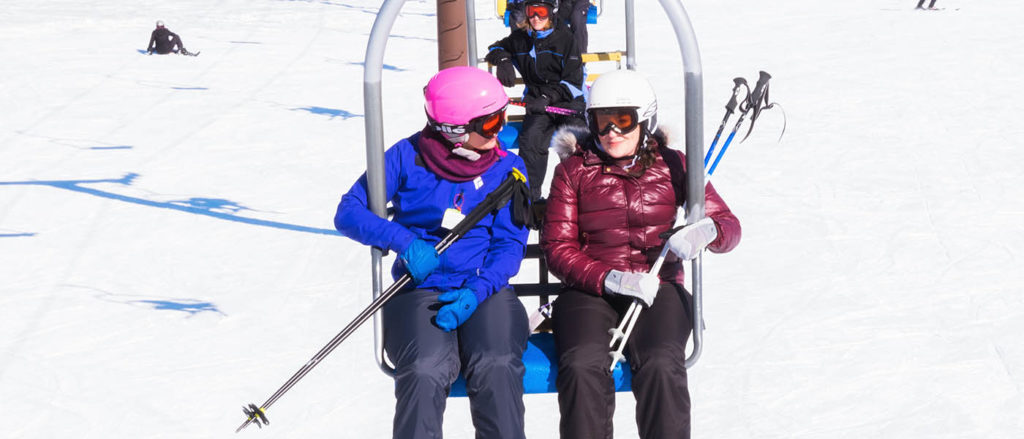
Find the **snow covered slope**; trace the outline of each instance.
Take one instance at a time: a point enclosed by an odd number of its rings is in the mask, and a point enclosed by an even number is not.
[[[0,384],[4,438],[232,437],[244,404],[264,400],[369,302],[369,250],[334,234],[331,221],[337,200],[365,168],[361,63],[377,0],[219,0],[137,1],[7,0],[0,12]],[[776,145],[782,113],[767,111],[746,143],[733,145],[714,183],[744,224],[744,241],[733,253],[705,257],[705,350],[690,376],[695,438],[1015,438],[1024,433],[1024,294],[1024,155],[1019,86],[1024,57],[1018,43],[1022,2],[943,0],[944,11],[913,12],[913,0],[812,1],[694,0],[684,3],[697,31],[705,76],[705,137],[710,143],[735,75],[755,79],[759,69],[773,73],[772,96],[789,116],[785,139]],[[377,438],[390,436],[394,385],[373,363],[370,326],[357,332],[270,410],[271,428],[241,434],[266,438]],[[384,90],[387,139],[392,142],[422,126],[421,87],[436,69],[435,3],[411,1],[397,22],[385,57]],[[639,69],[650,75],[661,98],[662,122],[682,127],[681,61],[657,2],[641,2],[637,18]],[[623,49],[621,1],[605,1],[606,13],[590,29],[592,50]],[[199,57],[146,56],[143,52],[155,19],[163,19]],[[531,438],[557,437],[555,395],[529,395],[526,431]],[[446,438],[473,438],[466,399],[452,399],[445,420]],[[476,3],[480,49],[505,33],[488,1]],[[619,394],[616,437],[636,437],[631,394]]]

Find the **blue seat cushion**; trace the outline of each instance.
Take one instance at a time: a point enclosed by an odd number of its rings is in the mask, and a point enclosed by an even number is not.
[[[525,368],[524,381],[524,392],[528,394],[543,393],[553,393],[557,391],[555,385],[557,374],[557,359],[553,335],[549,333],[538,333],[530,336],[523,358]],[[616,392],[631,391],[631,373],[627,362],[617,364],[613,374]],[[464,377],[460,374],[459,378],[452,386],[450,396],[466,396],[466,385]]]

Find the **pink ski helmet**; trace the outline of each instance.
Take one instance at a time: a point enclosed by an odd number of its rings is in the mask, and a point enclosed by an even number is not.
[[[432,77],[424,89],[426,114],[434,121],[454,125],[467,125],[475,118],[498,112],[507,106],[509,100],[504,88],[496,78],[486,71],[471,66],[457,66],[442,70]]]

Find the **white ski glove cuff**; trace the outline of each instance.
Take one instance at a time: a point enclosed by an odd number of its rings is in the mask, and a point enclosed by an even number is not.
[[[652,306],[656,295],[660,286],[660,280],[657,275],[645,273],[624,272],[617,270],[612,270],[606,275],[604,284],[605,290],[610,293],[633,297],[641,301],[648,307]]]
[[[692,260],[708,245],[716,239],[718,235],[717,229],[713,221],[706,217],[694,223],[686,226],[675,233],[666,241],[666,245],[672,253],[676,254],[680,258],[684,260]]]

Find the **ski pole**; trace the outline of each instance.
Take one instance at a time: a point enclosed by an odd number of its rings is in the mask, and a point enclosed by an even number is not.
[[[731,113],[736,109],[738,92],[741,84],[747,86],[744,78],[734,78],[734,84],[733,95],[726,107],[727,112],[711,146],[704,159],[705,169],[705,181],[709,182],[716,169],[747,115],[751,114],[751,126],[746,135],[741,142],[748,136],[752,130],[754,122],[762,110],[770,109],[779,104],[773,103],[762,106],[762,102],[768,102],[768,85],[771,75],[761,70],[753,92],[748,91],[746,99],[738,103],[740,115],[738,120],[726,139],[710,167],[706,166],[714,151],[715,146]],[[618,327],[609,329],[609,333],[612,337],[610,344],[612,361],[610,369],[614,370],[615,365],[623,359],[623,350],[643,308],[638,305],[639,300],[634,300],[628,309]],[[668,250],[668,246],[663,246],[661,253],[649,273],[657,274],[662,264]],[[684,226],[676,226],[664,234],[670,235]],[[786,127],[784,121],[783,134]]]
[[[623,354],[624,348],[642,309],[639,305],[639,300],[634,299],[623,318],[618,327],[610,329],[609,332],[612,336],[612,340],[610,344],[612,362],[609,370],[614,370],[615,365],[624,358]],[[660,271],[668,252],[668,247],[664,245],[658,257],[648,273],[656,275]],[[623,333],[623,326],[625,326],[625,330]],[[618,340],[618,346],[615,345]],[[683,218],[685,222],[685,215]]]
[[[761,71],[759,79],[748,99],[739,106],[740,112],[739,119],[730,133],[708,171],[708,174],[712,174],[717,167],[719,163],[747,115],[752,113],[753,109],[757,107],[763,98],[763,94],[771,77],[768,73]],[[750,129],[752,130],[754,120],[752,116]],[[750,130],[748,130],[747,137],[750,133]]]
[[[609,329],[609,333],[612,337],[610,341],[609,348],[614,352],[616,347],[616,343],[622,338],[624,333],[623,331],[637,308],[637,302],[635,299],[628,308],[622,319],[617,327]],[[613,354],[613,359],[618,359],[614,356]]]
[[[709,148],[704,159],[704,166],[707,167],[709,161],[715,149],[717,143],[729,119],[739,104],[738,98],[741,86],[746,88],[746,96],[743,101],[749,100],[750,94],[750,90],[744,78],[740,77],[733,78],[734,86],[731,96],[725,107],[726,112]]]
[[[624,358],[623,352],[627,341],[638,319],[642,308],[639,304],[639,300],[633,300],[617,327],[609,329],[609,333],[612,337],[610,344],[610,355],[613,360],[609,370],[614,370],[615,365]],[[669,250],[667,245],[663,245],[662,249],[656,261],[649,271],[649,273],[657,275],[660,271]],[[685,221],[685,215],[677,218],[677,225],[665,233],[670,235],[685,226],[679,225],[679,221]],[[706,170],[705,181],[709,182],[714,171],[714,167],[710,170]],[[716,159],[716,165],[726,150],[724,145],[722,150]],[[685,202],[682,208],[685,213]]]
[[[568,116],[573,116],[581,114],[576,111],[569,109],[560,107],[552,106],[546,106],[545,111],[549,113],[554,114]],[[510,101],[509,104],[520,107],[526,107],[526,103],[522,102]]]
[[[265,411],[272,405],[318,364],[396,294],[412,281],[412,276],[406,273],[379,296],[322,348],[260,406],[252,404],[243,407],[243,412],[247,418],[234,432],[238,433],[254,421],[260,428],[269,424]],[[514,194],[518,185],[525,184],[527,178],[515,168],[494,191],[489,194],[439,242],[434,247],[439,255],[443,253],[456,241],[463,237],[468,231],[487,215],[505,205]]]

